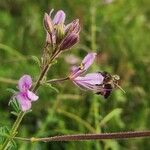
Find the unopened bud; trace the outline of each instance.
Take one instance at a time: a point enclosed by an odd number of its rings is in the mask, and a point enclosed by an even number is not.
[[[79,19],[77,19],[71,22],[71,23],[67,25],[65,30],[66,34],[68,34],[72,32],[76,33],[77,35],[80,31],[80,28]]]
[[[79,34],[72,33],[70,34],[64,38],[60,46],[60,50],[65,50],[70,48],[74,45],[79,41]]]
[[[52,21],[50,17],[47,13],[45,13],[44,18],[44,26],[47,32],[50,34],[53,32],[53,27],[54,29]]]
[[[55,25],[60,24],[64,24],[64,23],[66,16],[64,12],[65,11],[59,10],[54,17],[53,22]]]

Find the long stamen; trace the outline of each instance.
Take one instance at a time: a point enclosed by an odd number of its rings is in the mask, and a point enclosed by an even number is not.
[[[123,88],[117,84],[115,82],[114,84],[124,93],[126,93],[124,89],[123,91]]]

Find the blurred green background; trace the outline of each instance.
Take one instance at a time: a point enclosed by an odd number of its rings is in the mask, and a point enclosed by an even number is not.
[[[43,17],[45,12],[49,12],[53,7],[56,11],[60,9],[64,10],[67,16],[67,23],[79,17],[82,28],[80,36],[80,42],[73,49],[63,53],[59,59],[57,64],[52,67],[48,75],[48,79],[64,77],[69,73],[71,64],[70,57],[75,57],[80,62],[87,52],[95,51],[99,54],[94,64],[89,70],[91,72],[104,70],[114,74],[120,75],[121,79],[120,84],[126,92],[126,94],[122,93],[119,89],[115,90],[109,98],[105,100],[101,97],[89,92],[82,91],[69,82],[65,82],[62,84],[53,85],[59,90],[59,93],[48,87],[41,87],[38,94],[40,97],[39,101],[33,104],[33,111],[25,116],[19,130],[19,136],[28,137],[43,137],[64,134],[112,132],[126,131],[131,130],[143,130],[150,129],[150,51],[150,1],[148,0],[66,0],[3,0],[0,1],[0,126],[6,125],[10,128],[16,117],[10,114],[11,110],[8,103],[12,95],[6,88],[12,88],[16,89],[16,81],[24,74],[30,74],[36,80],[39,73],[39,68],[32,56],[36,55],[40,58],[45,39],[45,32],[43,28]],[[150,146],[150,139],[134,139],[118,141],[114,140],[79,142],[32,143],[21,142],[17,142],[18,150],[44,150],[48,149],[63,150],[116,150],[149,150]]]

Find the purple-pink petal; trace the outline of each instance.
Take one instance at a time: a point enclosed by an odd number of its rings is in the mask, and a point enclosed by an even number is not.
[[[26,111],[30,109],[31,107],[31,101],[22,93],[18,93],[18,95],[16,97],[20,105],[22,111]]]
[[[19,80],[18,85],[19,89],[21,92],[25,92],[27,90],[31,88],[32,84],[32,79],[29,75],[26,75],[22,76]]]
[[[66,16],[64,12],[65,11],[59,10],[54,17],[53,22],[55,24],[63,23],[61,24],[63,24],[65,20]]]
[[[92,86],[86,83],[87,82],[82,82],[78,80],[73,80],[73,83],[81,89],[84,90],[90,90],[94,91],[95,87],[96,86]]]
[[[81,67],[73,66],[71,69],[71,74],[69,76],[70,79],[74,79],[83,73],[83,71],[79,68]]]
[[[70,79],[74,79],[82,74],[86,72],[87,69],[91,66],[94,61],[95,58],[97,54],[95,53],[90,53],[86,55],[81,64],[79,67],[75,67],[74,71],[73,69],[69,77]]]
[[[71,67],[71,72],[76,72],[77,71],[79,67],[75,65]]]
[[[90,74],[86,74],[86,76],[82,77],[78,77],[74,80],[79,80],[79,81],[88,83],[89,84],[94,84],[92,85],[96,84],[94,85],[98,84],[96,85],[102,84],[102,83],[104,79],[104,77],[99,73],[88,73]]]
[[[34,101],[38,100],[39,97],[35,94],[32,92],[28,90],[27,93],[28,98],[32,101]]]
[[[91,90],[96,92],[100,89],[99,88],[98,86],[102,84],[103,82],[104,77],[99,73],[90,73],[86,75],[87,76],[81,77],[79,76],[74,79],[73,82],[78,86],[83,89],[87,90]]]
[[[92,65],[97,54],[95,53],[90,53],[86,55],[81,64],[83,65],[84,69],[85,70],[86,70]]]

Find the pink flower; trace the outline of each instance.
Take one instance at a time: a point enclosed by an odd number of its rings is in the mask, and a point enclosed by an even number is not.
[[[26,111],[30,109],[31,107],[31,102],[34,101],[38,100],[39,97],[33,93],[33,92],[29,90],[31,88],[32,84],[32,80],[30,76],[29,75],[26,75],[22,76],[19,80],[18,85],[19,91],[16,96],[17,99],[20,105],[20,107],[22,111]]]
[[[86,72],[88,68],[92,65],[96,56],[96,53],[90,53],[88,54],[87,54],[81,63],[80,66],[74,66],[70,75],[69,74],[69,79],[76,85],[81,88],[86,90],[90,90],[96,92],[96,93],[100,91],[100,87],[99,85],[103,84],[104,77],[103,76],[101,73],[91,73],[87,74],[84,76],[79,76]]]

